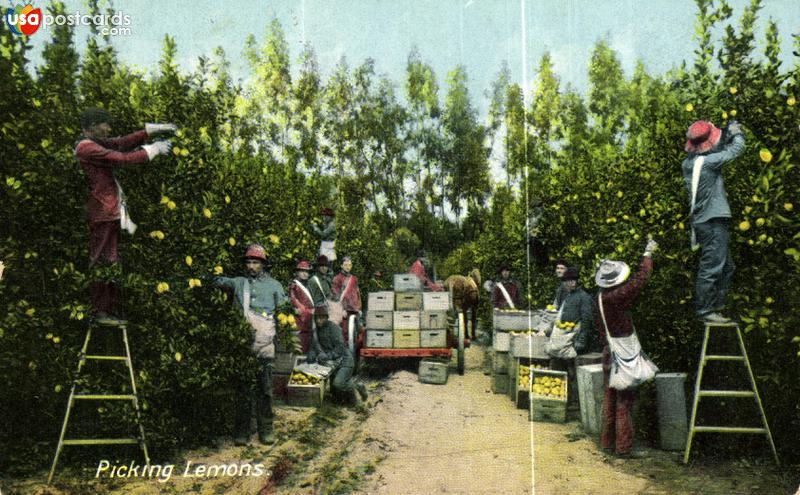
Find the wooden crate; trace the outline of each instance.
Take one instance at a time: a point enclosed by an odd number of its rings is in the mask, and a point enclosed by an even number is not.
[[[568,391],[568,378],[566,372],[550,370],[533,370],[532,375],[535,384],[537,378],[560,378],[560,397],[547,396],[531,390],[530,395],[530,407],[529,420],[534,421],[566,422],[566,414]]]
[[[394,274],[393,281],[393,287],[395,292],[421,292],[423,289],[421,280],[414,274],[405,273],[403,274]]]
[[[496,373],[508,374],[509,352],[495,352],[493,356],[493,360],[492,372]]]
[[[511,333],[509,349],[513,356],[517,358],[544,359],[550,359],[545,350],[545,346],[549,338],[544,335],[522,334],[515,335]]]
[[[535,311],[517,310],[499,310],[495,309],[493,312],[493,328],[497,330],[516,331],[527,331],[533,323],[533,319],[535,315]]]
[[[420,382],[432,384],[444,384],[447,382],[448,374],[448,363],[442,360],[426,359],[422,359],[419,365],[418,378]]]
[[[491,389],[493,393],[498,394],[506,394],[508,389],[508,375],[504,373],[495,373],[493,372],[491,376]]]
[[[393,348],[420,348],[420,330],[399,330],[395,329],[393,332]]]
[[[370,311],[394,311],[394,291],[380,291],[378,292],[370,292],[368,295],[368,300],[367,309]]]
[[[366,328],[376,330],[393,330],[393,321],[394,315],[392,310],[386,311],[368,310],[366,316]]]
[[[442,329],[447,329],[447,311],[443,310],[423,310],[421,314],[420,328],[423,330]]]
[[[423,294],[420,292],[399,292],[395,294],[395,311],[414,311],[419,312],[422,308],[422,302]]]
[[[509,352],[510,348],[510,333],[505,331],[497,330],[495,329],[493,332],[493,350],[501,352]]]
[[[433,330],[420,330],[420,348],[440,348],[447,347],[447,329],[435,329]]]
[[[423,295],[423,307],[422,309],[430,311],[435,310],[447,310],[451,308],[450,293],[448,292],[425,292]]]
[[[512,390],[509,394],[511,399],[516,403],[517,408],[524,409],[529,409],[530,383],[521,383],[519,372],[521,366],[531,367],[532,366],[539,366],[539,369],[546,369],[549,365],[549,358],[545,359],[517,358],[512,358],[509,362],[509,372],[510,382]]]
[[[393,330],[420,330],[420,313],[417,311],[395,311],[393,314]]]
[[[368,329],[366,332],[366,338],[365,347],[370,348],[393,348],[393,332],[390,330],[374,330]]]
[[[302,407],[318,407],[322,405],[324,397],[325,387],[325,379],[319,383],[313,385],[295,384],[290,381],[287,386],[287,404],[291,406]]]

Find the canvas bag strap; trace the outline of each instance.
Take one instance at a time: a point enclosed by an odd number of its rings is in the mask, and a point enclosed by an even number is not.
[[[692,224],[691,229],[691,247],[694,251],[698,246],[696,239],[696,235],[694,227],[694,223],[691,217],[693,215],[696,203],[696,198],[700,175],[705,157],[701,155],[694,159],[694,163],[692,176],[691,191],[690,220]]]
[[[296,281],[297,286],[301,289],[313,306],[313,299],[310,292],[302,283],[302,282],[296,279],[295,281]]]
[[[352,284],[353,277],[352,275],[348,275],[347,280],[347,282],[339,297],[339,302],[340,302],[344,299],[345,295],[350,288]]]
[[[497,285],[500,289],[507,303],[511,309],[516,309],[510,297],[510,296],[504,286],[501,282],[498,282]]]
[[[325,295],[325,291],[324,290],[322,287],[318,277],[315,275],[313,278],[319,288],[320,291],[323,296]]]
[[[242,306],[244,314],[248,314],[250,306],[250,296],[251,298],[250,289],[250,283],[248,279],[245,279],[244,282],[243,295]]]

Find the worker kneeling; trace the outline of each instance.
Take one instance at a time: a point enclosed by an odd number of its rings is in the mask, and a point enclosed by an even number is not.
[[[357,391],[362,400],[366,401],[368,394],[364,384],[356,382],[352,377],[355,365],[354,358],[349,349],[344,343],[340,327],[329,320],[327,306],[321,304],[315,308],[314,316],[316,327],[316,338],[312,339],[312,343],[306,359],[310,363],[318,363],[324,366],[332,367],[334,375],[333,386],[336,390],[345,391]]]

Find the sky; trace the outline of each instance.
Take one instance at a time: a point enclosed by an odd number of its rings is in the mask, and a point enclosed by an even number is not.
[[[505,60],[510,66],[512,82],[522,82],[522,0],[284,0],[240,1],[235,4],[207,0],[154,2],[147,0],[115,1],[111,7],[130,16],[131,34],[111,37],[122,61],[142,69],[156,70],[165,34],[176,38],[179,65],[188,71],[194,68],[200,55],[210,55],[214,47],[221,46],[229,57],[233,78],[247,81],[250,71],[242,54],[246,37],[251,33],[262,43],[270,20],[277,17],[285,31],[294,70],[304,41],[313,45],[322,73],[325,78],[343,55],[351,68],[370,58],[375,60],[377,73],[390,77],[401,94],[408,54],[416,46],[424,60],[434,68],[443,99],[446,74],[460,63],[466,67],[470,95],[483,116],[489,101],[484,96]],[[631,0],[525,0],[526,42],[528,80],[534,79],[536,66],[544,51],[550,51],[559,80],[584,93],[588,87],[587,64],[595,42],[604,38],[617,53],[628,76],[640,59],[651,74],[661,74],[685,60],[691,62],[696,42],[692,39],[697,10],[693,0],[651,0],[646,2]],[[791,61],[792,32],[800,32],[800,0],[767,0],[759,15],[757,39],[761,45],[768,17],[778,22],[784,61]],[[50,37],[44,28],[31,37],[33,65],[41,63],[40,50]],[[67,12],[89,12],[83,0],[66,0]],[[736,24],[748,0],[730,0]],[[76,46],[82,53],[89,33],[87,28],[77,29]],[[44,7],[46,2],[33,2],[34,7]]]

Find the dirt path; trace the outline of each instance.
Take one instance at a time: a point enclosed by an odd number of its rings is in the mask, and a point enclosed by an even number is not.
[[[684,467],[678,454],[653,451],[646,460],[622,460],[604,455],[594,440],[583,435],[577,422],[562,424],[528,422],[527,411],[516,409],[507,396],[490,393],[490,378],[482,373],[483,348],[467,349],[466,374],[459,377],[452,363],[449,381],[445,386],[420,384],[415,373],[401,369],[384,378],[368,378],[372,392],[367,407],[329,403],[319,409],[279,407],[276,412],[277,446],[235,447],[226,439],[220,447],[189,451],[174,463],[181,466],[188,458],[196,464],[265,463],[272,475],[199,479],[176,476],[164,483],[156,480],[96,480],[88,473],[61,476],[55,487],[44,487],[41,477],[0,483],[3,492],[45,495],[88,494],[169,494],[298,495],[339,494],[382,495],[477,494],[599,495],[634,494],[772,495],[793,494],[800,479],[796,466],[778,470],[767,464],[735,460],[698,462],[695,466]]]

